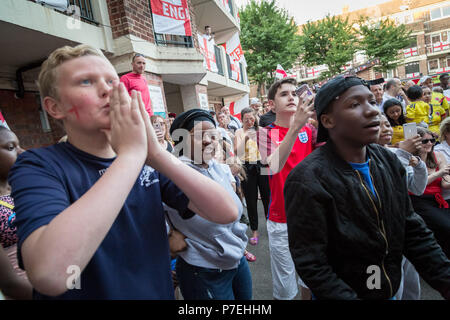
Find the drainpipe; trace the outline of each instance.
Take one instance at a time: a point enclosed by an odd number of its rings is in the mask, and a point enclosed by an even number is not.
[[[19,68],[16,72],[16,78],[18,89],[15,94],[16,98],[22,99],[24,97],[25,89],[24,87],[22,73],[29,70],[39,67],[40,67],[44,60],[42,60],[38,62],[34,62],[27,65]]]

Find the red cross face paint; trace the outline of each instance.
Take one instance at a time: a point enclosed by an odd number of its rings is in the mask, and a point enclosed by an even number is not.
[[[69,110],[67,111],[70,113],[74,113],[77,119],[80,120],[80,117],[78,112],[78,108],[75,106],[74,106]]]
[[[107,129],[110,127],[109,108],[109,101],[112,90],[112,84],[119,79],[114,69],[107,59],[97,56],[83,56],[65,62],[58,67],[58,84],[59,102],[65,114],[63,119],[66,126],[75,127],[80,130],[94,131],[98,132],[102,129]]]

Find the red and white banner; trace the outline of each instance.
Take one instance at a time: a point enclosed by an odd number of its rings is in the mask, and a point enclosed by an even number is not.
[[[276,79],[280,79],[288,77],[287,73],[286,72],[281,65],[282,64],[278,64],[277,67],[276,71],[275,76]]]
[[[433,44],[433,52],[439,51],[448,50],[450,46],[449,42],[438,42]]]
[[[230,67],[231,71],[230,78],[236,81],[241,82],[242,77],[241,72],[240,66],[239,62],[233,60],[231,56],[230,56],[229,62],[230,60]]]
[[[403,50],[404,56],[405,57],[410,57],[418,55],[418,52],[417,47],[413,47],[411,48],[405,49]]]
[[[186,36],[191,36],[192,34],[189,11],[187,0],[151,0],[151,6],[153,17],[154,33],[168,34]]]
[[[214,50],[215,43],[214,39],[210,39],[210,37],[206,35],[197,34],[199,45],[201,52],[204,57],[204,67],[208,70],[217,73],[218,71],[217,62],[216,64],[215,48]]]
[[[243,109],[247,107],[249,107],[249,94],[247,94],[238,100],[230,103],[228,106],[231,114],[236,117],[240,119],[240,114]]]
[[[229,0],[222,0],[222,2],[227,12],[229,12],[231,15],[231,10]]]
[[[413,78],[420,77],[420,73],[419,72],[417,73],[412,73],[406,74],[406,78]]]
[[[223,44],[227,54],[235,61],[237,62],[241,62],[245,65],[244,55],[240,41],[239,34],[237,31],[225,44]]]
[[[3,126],[9,129],[9,127],[6,122],[1,112],[0,113],[0,126]]]

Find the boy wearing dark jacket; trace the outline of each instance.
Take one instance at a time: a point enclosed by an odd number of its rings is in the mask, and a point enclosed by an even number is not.
[[[421,276],[446,299],[450,299],[450,262],[421,218],[414,212],[409,199],[405,175],[405,170],[394,154],[375,144],[378,138],[380,123],[379,113],[374,95],[370,91],[366,82],[360,78],[339,76],[323,86],[315,98],[315,106],[319,123],[318,142],[327,141],[325,145],[316,150],[292,170],[287,179],[284,190],[290,250],[298,273],[317,299],[391,299],[397,291],[401,280],[401,263],[403,254],[412,262]]]

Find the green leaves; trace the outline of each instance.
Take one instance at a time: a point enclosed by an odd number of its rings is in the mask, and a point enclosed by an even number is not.
[[[399,51],[409,45],[411,40],[410,34],[405,25],[397,25],[392,21],[386,19],[371,23],[368,17],[361,17],[354,25],[350,25],[349,21],[338,16],[328,16],[322,20],[303,25],[301,35],[298,35],[298,28],[285,10],[277,7],[275,0],[251,0],[248,5],[240,9],[241,27],[241,42],[248,65],[247,72],[250,78],[259,85],[272,83],[277,64],[281,64],[286,70],[291,68],[297,60],[307,66],[327,65],[329,72],[321,72],[321,77],[328,77],[342,73],[341,68],[353,59],[355,52],[362,51],[370,60],[379,58],[380,63],[376,70],[385,71],[395,68],[400,62]]]
[[[303,26],[300,41],[301,54],[300,58],[302,63],[308,66],[322,65],[324,64],[328,66],[329,71],[321,74],[322,77],[332,76],[341,72],[340,68],[348,62],[352,60],[353,56],[357,49],[356,45],[357,37],[353,30],[352,26],[348,23],[348,19],[344,20],[340,17],[332,17],[328,16],[324,19],[316,22],[309,22]]]
[[[299,38],[297,34],[298,29],[293,20],[286,11],[277,7],[274,0],[262,0],[258,2],[251,0],[249,4],[240,10],[241,28],[240,38],[247,62],[247,72],[250,78],[259,85],[265,84],[273,82],[274,74],[277,64],[281,64],[285,69],[289,69],[297,59],[300,53]]]
[[[350,25],[348,21],[338,17],[332,17],[328,16],[321,21],[309,22],[303,26],[303,33],[300,40],[302,52],[301,57],[302,62],[308,66],[322,65],[323,64],[327,65],[329,70],[327,73],[322,73],[322,77],[332,76],[341,73],[341,67],[353,59],[353,55],[360,50],[366,54],[369,60],[378,58],[380,62],[379,66],[374,67],[378,71],[385,71],[396,68],[400,62],[398,52],[410,43],[410,34],[405,25],[401,25],[397,26],[393,21],[387,19],[370,23],[368,17],[360,17],[356,28]]]
[[[359,22],[359,26],[361,37],[362,37],[359,46],[360,48],[365,51],[369,59],[380,58],[380,65],[374,68],[378,71],[385,71],[396,68],[400,63],[402,58],[399,58],[399,51],[409,45],[411,40],[410,35],[411,31],[407,30],[406,25],[401,25],[397,26],[392,20],[386,19],[370,24],[365,23],[369,19],[366,17],[360,17]]]

